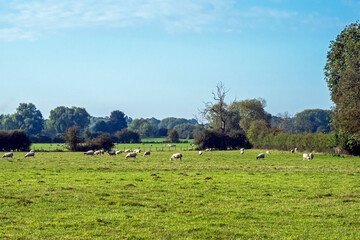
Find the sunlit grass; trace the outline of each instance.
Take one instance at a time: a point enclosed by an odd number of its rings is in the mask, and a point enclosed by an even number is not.
[[[183,161],[169,161],[172,152],[153,152],[150,157],[139,156],[135,159],[124,159],[124,154],[116,157],[104,156],[85,156],[81,153],[59,152],[37,152],[34,158],[23,159],[24,153],[14,153],[14,159],[0,159],[0,238],[17,239],[209,239],[353,239],[359,239],[360,217],[360,161],[357,157],[340,158],[327,155],[315,155],[314,161],[302,161],[302,153],[273,152],[261,161],[254,158],[261,150],[247,150],[243,156],[238,151],[214,152],[207,152],[200,156],[197,151],[183,151]]]

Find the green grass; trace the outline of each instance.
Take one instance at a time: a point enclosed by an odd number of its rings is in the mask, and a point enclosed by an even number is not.
[[[150,158],[124,159],[124,155],[114,157],[106,156],[85,156],[81,153],[59,152],[38,152],[34,158],[23,158],[24,153],[15,153],[14,159],[0,159],[0,239],[267,239],[360,239],[360,159],[356,157],[342,158],[317,154],[313,161],[303,161],[301,153],[275,152],[261,160],[254,159],[260,150],[247,150],[243,156],[237,151],[207,152],[199,156],[197,151],[183,151],[183,161],[168,161],[172,152],[153,152]]]

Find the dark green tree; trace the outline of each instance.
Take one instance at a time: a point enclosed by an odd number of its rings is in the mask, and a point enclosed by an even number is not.
[[[171,130],[169,130],[168,137],[167,136],[168,141],[172,142],[173,143],[178,143],[179,141],[179,135],[177,131],[173,129]]]
[[[49,121],[48,119],[47,123],[47,127],[51,129],[56,133],[64,133],[67,129],[76,125],[80,127],[80,130],[84,130],[89,125],[90,121],[90,116],[84,108],[73,107],[71,108],[66,107],[62,106],[60,106],[50,111]]]
[[[314,109],[308,109],[303,111],[296,114],[293,121],[293,126],[296,134],[297,133],[301,133],[305,132],[309,133],[322,132],[326,132],[326,133],[330,132],[330,116],[331,112],[330,110]]]
[[[328,53],[327,54],[327,61],[324,68],[325,78],[330,91],[331,99],[335,104],[334,112],[332,116],[333,123],[337,131],[342,131],[348,134],[360,134],[360,53],[360,26],[358,22],[345,26],[345,29],[337,36],[335,41],[331,41]]]
[[[67,129],[64,138],[66,143],[71,151],[76,151],[77,149],[78,143],[80,143],[80,139],[79,135],[80,127],[76,126],[74,126]]]
[[[121,130],[125,128],[127,128],[127,124],[126,120],[125,115],[124,113],[118,110],[116,110],[111,112],[108,123],[109,127],[109,131],[111,134]]]
[[[45,121],[40,111],[36,109],[35,105],[31,103],[25,104],[27,103],[20,103],[14,116],[18,129],[22,129],[23,130],[29,135],[35,135],[39,133],[43,130]]]

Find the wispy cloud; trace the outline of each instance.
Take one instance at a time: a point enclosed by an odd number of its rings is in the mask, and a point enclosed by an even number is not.
[[[6,9],[6,12],[0,10],[0,38],[11,41],[19,39],[34,39],[47,32],[62,29],[95,28],[123,28],[147,26],[154,26],[162,28],[168,32],[220,31],[227,32],[239,31],[243,27],[269,27],[281,23],[285,24],[290,20],[300,22],[304,18],[303,14],[296,11],[257,6],[250,6],[242,7],[237,1],[231,0],[133,0],[105,0],[101,1],[93,0],[74,1],[70,0],[17,0],[10,3],[6,1],[0,1],[0,9]]]

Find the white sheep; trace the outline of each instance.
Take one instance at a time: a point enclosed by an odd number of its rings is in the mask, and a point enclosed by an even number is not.
[[[141,149],[136,149],[132,152],[138,153],[137,154],[141,153]]]
[[[128,153],[132,151],[129,149],[127,149],[123,152]]]
[[[132,158],[136,159],[137,153],[133,152],[129,153],[125,156],[125,159],[132,157]]]
[[[32,157],[30,156],[34,157],[35,153],[33,150],[33,152],[32,151],[28,152],[25,156],[25,158],[28,157]]]
[[[202,151],[199,151],[199,155],[202,155]]]
[[[205,152],[212,151],[212,148],[207,148],[206,147]]]
[[[116,150],[115,153],[117,155],[122,154],[122,151],[120,150]]]
[[[309,154],[305,153],[303,155],[303,160],[310,160],[310,158]]]
[[[310,160],[313,160],[313,156],[314,157],[313,153],[310,153],[309,156]]]
[[[172,145],[168,144],[168,147],[176,147],[176,145]]]
[[[116,156],[116,155],[115,151],[109,151],[107,152],[109,156]]]
[[[244,153],[244,150],[242,149],[241,148],[240,152],[243,156]]]
[[[9,153],[5,153],[2,157],[3,158],[10,158],[8,157],[13,158],[13,153],[11,152],[7,152]]]
[[[270,155],[271,154],[270,151],[266,151],[266,154]]]
[[[256,158],[256,159],[265,158],[265,154],[264,153],[260,153]]]
[[[94,155],[101,155],[101,151],[99,150],[98,150],[94,152]]]
[[[92,155],[93,156],[94,155],[94,151],[92,150],[88,150],[90,151],[84,152],[84,155]]]
[[[294,152],[294,148],[293,150],[292,148],[290,152],[293,154],[294,154],[295,150]]]
[[[170,161],[173,160],[178,159],[182,160],[182,154],[180,153],[176,153],[172,155],[170,159]]]
[[[296,148],[295,147],[294,152],[297,152],[298,150],[298,148]]]
[[[145,151],[143,156],[145,157],[146,156],[150,156],[150,151]]]

